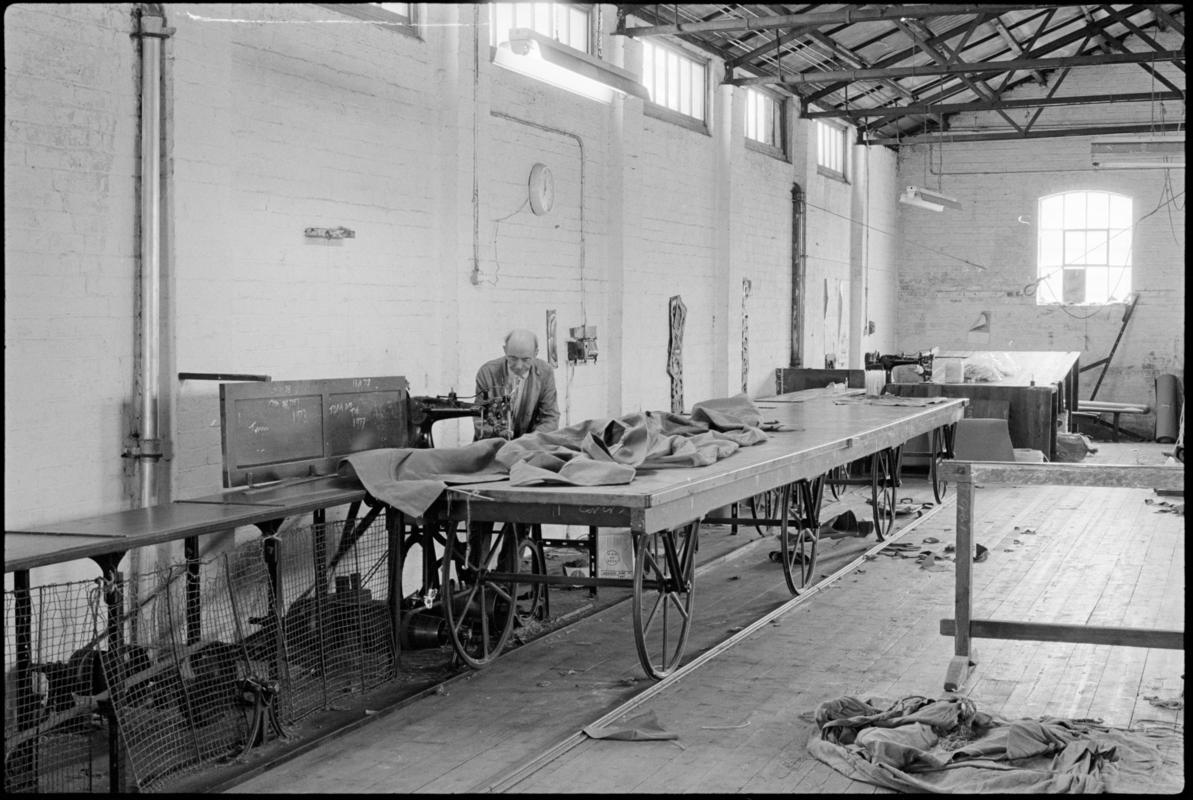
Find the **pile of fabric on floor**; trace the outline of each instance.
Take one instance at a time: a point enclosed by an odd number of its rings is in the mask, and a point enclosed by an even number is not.
[[[960,793],[1179,793],[1183,787],[1183,726],[1166,726],[1129,730],[1106,727],[1093,720],[1048,717],[1008,720],[981,711],[967,698],[950,695],[936,700],[914,695],[892,702],[844,697],[822,703],[814,713],[819,734],[809,738],[808,749],[815,757],[850,778],[904,792]]]
[[[615,419],[589,420],[555,431],[529,433],[512,440],[486,439],[456,448],[387,448],[364,451],[346,456],[338,466],[341,477],[357,478],[373,496],[406,513],[420,517],[449,484],[464,484],[506,479],[514,486],[550,484],[581,486],[629,484],[640,469],[706,466],[730,455],[739,448],[760,443],[768,438],[758,409],[744,394],[695,404],[690,415],[659,411],[638,412]]]

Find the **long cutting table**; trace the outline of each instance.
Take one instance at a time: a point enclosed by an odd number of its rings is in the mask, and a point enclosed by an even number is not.
[[[604,528],[627,528],[632,532],[636,556],[633,580],[587,577],[588,584],[631,586],[634,591],[636,640],[645,671],[658,678],[679,664],[690,618],[690,603],[699,521],[714,510],[762,493],[814,478],[865,456],[895,448],[915,437],[955,423],[963,414],[965,399],[903,399],[914,405],[894,405],[868,401],[855,392],[838,394],[807,390],[757,400],[764,421],[780,424],[763,443],[743,448],[709,466],[643,470],[628,485],[583,487],[550,485],[516,487],[503,480],[450,488],[426,514],[427,527],[439,545],[428,539],[424,552],[445,548],[442,586],[475,582],[462,608],[482,607],[487,619],[466,623],[487,633],[493,606],[486,594],[511,601],[514,586],[534,581],[575,583],[580,579],[520,574],[496,558],[472,565],[452,559],[468,559],[468,522],[531,524],[552,523]],[[180,539],[188,543],[188,559],[199,536],[252,524],[269,534],[286,517],[313,511],[318,522],[327,508],[349,504],[351,518],[363,500],[375,515],[380,509],[357,482],[325,476],[221,494],[5,533],[5,572],[16,572],[16,588],[27,588],[30,568],[81,558],[94,558],[106,572],[114,572],[122,555],[134,548]],[[674,609],[674,621],[660,623],[663,642],[652,647],[654,611]],[[457,618],[452,642],[464,650],[476,637]],[[504,638],[491,650],[486,646],[464,659],[475,666],[499,654]],[[447,620],[465,613],[444,602]],[[482,552],[497,553],[504,545],[497,541]],[[394,624],[400,624],[400,611],[393,601]]]

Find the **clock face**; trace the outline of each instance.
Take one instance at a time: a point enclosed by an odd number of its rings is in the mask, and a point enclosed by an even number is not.
[[[529,181],[529,199],[532,212],[537,215],[542,215],[547,213],[552,209],[554,201],[554,185],[552,173],[548,167],[541,163],[536,163],[531,169]]]

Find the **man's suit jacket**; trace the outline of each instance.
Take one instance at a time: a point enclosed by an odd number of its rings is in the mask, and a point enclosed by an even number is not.
[[[512,409],[513,431],[515,437],[531,431],[553,431],[559,428],[559,415],[553,369],[544,361],[534,358],[528,373],[518,406]],[[486,362],[479,368],[476,377],[476,392],[478,401],[484,392],[491,398],[504,395],[511,380],[505,357],[503,356]],[[476,424],[477,435],[481,436],[479,420]]]

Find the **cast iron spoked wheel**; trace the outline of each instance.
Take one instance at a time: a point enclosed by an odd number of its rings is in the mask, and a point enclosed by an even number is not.
[[[808,513],[810,506],[816,501],[814,488],[804,480],[783,489],[785,494],[791,491],[793,512],[790,516],[790,526],[787,518],[783,519],[780,536],[780,551],[786,583],[793,594],[797,595],[809,585],[815,572],[817,547],[819,531],[813,514]]]
[[[424,522],[410,521],[408,530],[402,536],[399,564],[404,567],[411,558],[416,559],[420,566],[421,576],[421,583],[413,597],[408,599],[406,593],[401,594],[404,600],[409,599],[420,602],[430,595],[432,601],[437,595],[440,584],[443,556],[434,554],[441,553],[447,542],[439,526],[429,521]],[[401,583],[403,570],[399,570],[399,580]]]
[[[948,483],[940,474],[940,467],[943,459],[951,457],[952,426],[943,426],[933,430],[930,437],[932,454],[929,464],[929,469],[934,498],[939,505],[947,495]]]
[[[698,542],[699,520],[681,528],[653,533],[638,534],[633,581],[633,618],[635,641],[641,663],[648,675],[654,678],[663,678],[678,667],[684,652],[690,628],[693,605],[695,554]]]
[[[826,475],[826,482],[833,500],[838,500],[845,491],[846,483],[850,477],[849,463],[832,468]]]
[[[774,520],[778,518],[781,506],[780,489],[771,489],[751,497],[749,502],[751,514],[754,520],[754,525],[759,534],[765,536]]]
[[[515,611],[515,622],[523,626],[532,620],[542,621],[545,617],[546,595],[547,587],[545,583],[532,582],[517,584]],[[518,573],[523,574],[546,575],[545,555],[541,543],[531,536],[529,528],[520,526],[521,530],[517,540],[518,562]]]
[[[874,525],[877,539],[882,542],[892,530],[894,525],[897,494],[894,472],[896,468],[897,453],[888,447],[877,452],[872,456],[871,473],[871,497]]]
[[[511,633],[516,615],[518,552],[517,532],[514,525],[506,525],[496,533],[470,535],[466,527],[453,525],[447,536],[441,581],[442,591],[441,604],[450,640],[456,653],[463,662],[475,669],[481,668],[500,655]]]

